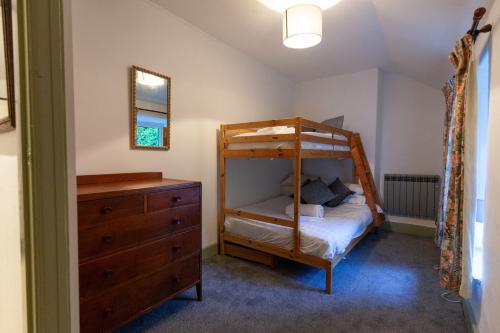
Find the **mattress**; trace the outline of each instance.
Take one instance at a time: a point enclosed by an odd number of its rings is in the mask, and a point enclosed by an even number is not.
[[[306,254],[317,256],[326,259],[331,259],[337,255],[342,254],[353,239],[362,235],[372,220],[371,212],[367,205],[343,204],[334,208],[325,207],[325,218],[319,218],[300,216],[301,251]],[[286,227],[235,216],[226,216],[225,223],[225,231],[258,241],[276,245],[288,250],[293,248],[293,229]],[[286,206],[292,203],[293,199],[288,196],[280,196],[269,200],[239,208],[244,211],[286,219],[290,219],[285,213]]]
[[[254,149],[295,149],[295,143],[290,141],[276,141],[274,142],[254,142],[232,143],[227,146],[227,149],[233,150]],[[301,141],[301,149],[312,150],[321,150],[348,151],[351,149],[347,146],[320,143],[305,141]],[[295,134],[295,128],[290,127],[281,128],[277,127],[275,128],[270,128],[264,131],[253,132],[249,133],[244,133],[233,136],[235,137],[239,137],[263,135],[290,134]],[[328,133],[312,132],[301,132],[303,134],[332,139],[332,134]],[[334,135],[334,139],[346,141],[345,137],[341,135]]]

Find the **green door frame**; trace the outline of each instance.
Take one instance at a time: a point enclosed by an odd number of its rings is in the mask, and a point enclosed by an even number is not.
[[[21,124],[22,146],[25,251],[26,265],[27,326],[28,332],[57,333],[71,332],[69,243],[68,224],[68,184],[66,130],[63,13],[63,0],[17,0],[18,11],[21,101]]]

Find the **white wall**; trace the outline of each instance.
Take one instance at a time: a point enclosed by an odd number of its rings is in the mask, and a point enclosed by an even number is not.
[[[384,174],[394,173],[407,174],[441,175],[442,171],[442,141],[445,106],[444,97],[441,91],[435,88],[425,85],[414,80],[397,74],[389,73],[384,73],[382,83],[382,104],[380,125],[378,129],[380,136],[380,146],[378,160],[380,167],[380,175],[378,181],[380,190],[383,194]],[[433,222],[425,225],[433,226]],[[409,222],[408,218],[403,221]]]
[[[494,29],[491,35],[492,42],[491,59],[490,99],[488,141],[488,170],[485,208],[486,212],[484,235],[484,269],[482,283],[482,298],[478,328],[480,333],[493,333],[500,332],[500,252],[498,246],[500,242],[500,175],[498,171],[500,167],[500,56],[500,3],[496,1],[489,17],[486,21],[493,24]]]
[[[18,333],[27,331],[26,318],[26,299],[25,258],[23,254],[22,205],[22,187],[20,158],[21,154],[21,146],[20,129],[0,133],[0,223],[1,227],[0,238],[0,332]],[[17,31],[17,1],[12,1],[14,65],[14,85],[16,100],[15,106],[16,110],[16,123],[20,125],[19,83],[19,71]]]
[[[445,108],[443,95],[439,90],[398,74],[387,73],[375,69],[357,73],[330,77],[304,82],[297,85],[295,101],[295,113],[319,121],[341,115],[345,116],[345,128],[360,133],[370,163],[374,172],[375,181],[379,184],[379,190],[383,195],[383,174],[388,173],[441,174],[443,117]],[[318,174],[327,181],[338,175],[342,179],[350,179],[352,172],[352,164],[347,161],[320,160],[322,161],[305,161],[304,166],[305,173]],[[432,227],[433,223],[409,219],[398,219],[397,222],[419,224]]]
[[[217,176],[216,131],[221,123],[243,122],[290,116],[293,102],[294,86],[288,79],[208,35],[146,0],[111,1],[87,0],[73,0],[73,35],[76,147],[76,166],[78,174],[85,174],[148,171],[162,171],[165,177],[198,180],[203,182],[203,246],[217,243]],[[172,114],[171,149],[167,152],[129,150],[129,69],[131,65],[137,65],[170,76],[172,80]],[[247,174],[244,182],[251,176],[256,181],[255,175]],[[280,168],[277,172],[277,178],[284,172]]]
[[[1,297],[0,308],[0,332],[11,332],[15,333],[24,331],[23,302],[24,297],[23,286],[24,277],[22,268],[21,245],[20,195],[19,166],[18,160],[19,146],[19,140],[17,131],[13,131],[5,133],[0,133],[0,218],[2,229],[0,236],[0,293]]]
[[[382,80],[382,93],[380,119],[378,131],[379,137],[379,146],[377,158],[380,173],[376,181],[382,197],[384,192],[384,174],[409,174],[442,175],[442,139],[444,122],[445,104],[444,97],[441,91],[401,75],[390,73],[384,73]],[[434,227],[434,221],[394,216],[389,216],[388,219],[393,222],[421,225],[428,227]]]
[[[393,74],[384,79],[381,71],[374,69],[346,75],[330,77],[294,84],[279,74],[226,45],[146,0],[112,1],[107,2],[74,0],[72,13],[76,139],[76,166],[78,174],[148,171],[163,171],[166,177],[201,180],[204,187],[203,196],[204,246],[216,243],[217,181],[216,130],[221,123],[288,117],[296,115],[319,121],[345,114],[345,128],[360,133],[371,165],[377,179],[385,172],[405,172],[426,173],[440,163],[442,98],[439,91]],[[129,149],[129,66],[136,64],[172,77],[172,149],[168,152],[138,151]],[[252,162],[252,168],[238,161],[229,163],[228,174],[228,198],[234,198],[229,204],[233,206],[250,203],[269,196],[277,191],[272,179],[280,180],[291,168],[291,164],[284,163]],[[351,161],[305,161],[304,172],[318,173],[319,169],[329,170],[323,177],[328,181],[337,175],[344,179],[352,175]],[[408,137],[403,146],[393,149],[393,138],[408,129],[415,120],[426,127],[425,118],[432,118],[433,109],[438,115],[431,125],[440,130],[425,138],[416,134]],[[428,155],[416,146],[410,147],[412,139],[430,146]],[[382,132],[381,128],[397,127],[399,131]],[[250,183],[254,185],[252,191],[239,191]],[[408,148],[401,156],[398,149],[404,146]],[[390,148],[385,148],[381,141],[388,141]],[[415,156],[423,157],[414,163]],[[439,154],[432,158],[436,148]],[[236,168],[242,176],[236,176]],[[434,146],[430,143],[437,137]]]
[[[370,164],[376,173],[375,166],[377,142],[377,120],[379,92],[379,79],[380,71],[376,69],[339,76],[333,76],[299,83],[296,88],[295,105],[294,109],[296,114],[315,121],[321,121],[338,116],[345,115],[344,128],[352,131],[359,132]],[[307,172],[308,165],[304,165],[305,172]]]
[[[383,78],[381,123],[379,129],[381,137],[380,150],[380,159],[381,175],[380,184],[383,184],[383,173],[400,173],[419,174],[440,175],[442,163],[442,140],[445,106],[442,91],[397,74],[384,73]]]

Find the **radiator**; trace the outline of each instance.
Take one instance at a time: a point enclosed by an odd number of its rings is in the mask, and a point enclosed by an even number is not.
[[[384,174],[384,206],[389,215],[419,218],[424,219],[435,219],[437,214],[440,192],[440,176],[389,174]]]

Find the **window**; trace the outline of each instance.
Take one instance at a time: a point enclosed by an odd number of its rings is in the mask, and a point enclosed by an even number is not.
[[[479,64],[477,68],[477,93],[478,111],[477,118],[476,179],[476,193],[475,216],[474,232],[473,249],[472,276],[475,280],[481,281],[483,269],[483,227],[485,222],[484,207],[486,188],[487,160],[487,148],[489,105],[490,75],[490,44],[487,44],[480,58]]]
[[[136,145],[140,146],[159,147],[163,146],[164,136],[164,132],[167,125],[166,114],[162,112],[137,108],[136,140]]]
[[[137,131],[136,135],[137,139],[137,145],[144,146],[153,146],[157,147],[162,145],[162,128],[158,127],[139,126],[139,123],[137,127],[136,126]]]

